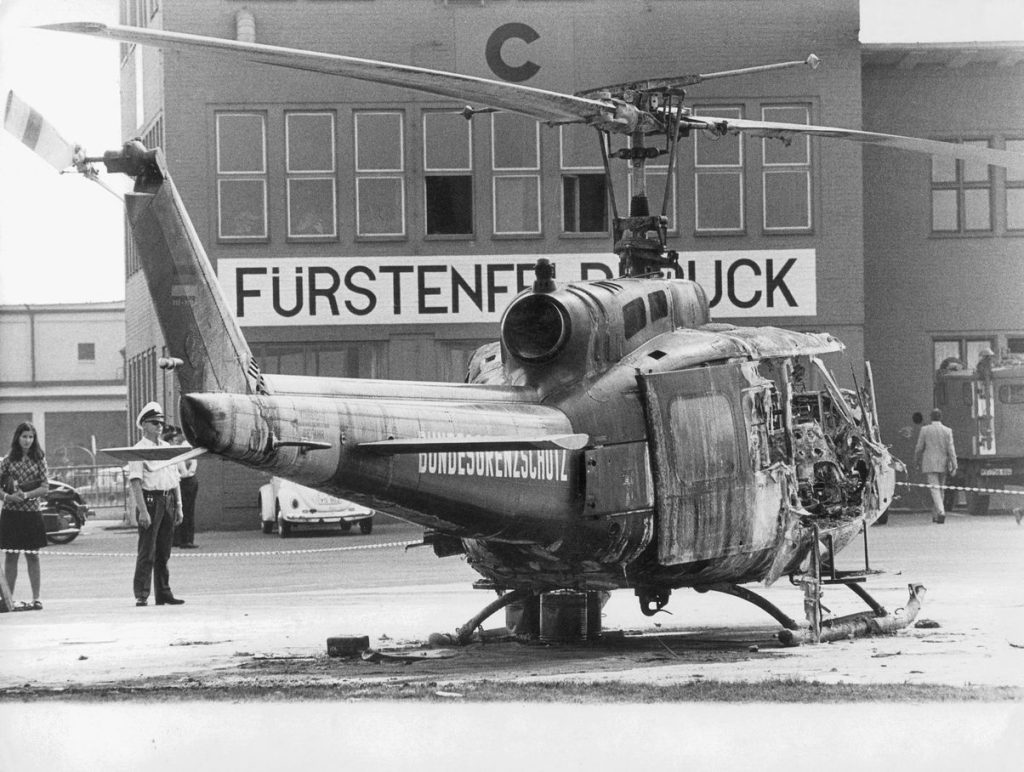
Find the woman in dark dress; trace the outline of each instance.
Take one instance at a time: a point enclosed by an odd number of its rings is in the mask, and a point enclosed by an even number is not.
[[[0,515],[0,549],[6,550],[4,569],[7,583],[13,595],[17,578],[19,551],[24,551],[33,600],[27,607],[38,610],[43,608],[39,599],[41,582],[39,557],[36,551],[48,544],[39,500],[48,492],[48,470],[43,450],[39,444],[36,430],[31,423],[23,422],[15,429],[9,454],[0,461],[0,501],[2,508]]]

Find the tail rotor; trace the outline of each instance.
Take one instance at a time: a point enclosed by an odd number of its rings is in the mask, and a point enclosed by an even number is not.
[[[62,173],[71,169],[97,184],[123,202],[123,196],[103,181],[99,176],[99,172],[93,164],[104,159],[88,157],[81,145],[70,142],[63,137],[40,113],[19,97],[11,90],[7,94],[4,116],[4,128],[44,161]]]

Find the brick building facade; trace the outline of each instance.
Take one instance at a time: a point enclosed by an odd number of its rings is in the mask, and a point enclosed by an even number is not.
[[[469,353],[496,337],[498,317],[538,255],[553,256],[560,280],[613,273],[609,210],[594,133],[571,127],[546,127],[508,113],[462,118],[463,104],[405,90],[191,54],[167,53],[125,45],[122,49],[123,132],[163,148],[176,183],[260,364],[268,372],[431,380],[462,380]],[[139,0],[122,4],[125,23],[413,64],[566,92],[653,76],[718,71],[818,54],[822,67],[710,81],[688,90],[697,112],[938,136],[930,117],[952,104],[960,123],[986,120],[969,102],[949,102],[946,81],[976,70],[939,71],[928,77],[869,51],[863,65],[857,4],[814,0],[622,3],[611,0],[506,0],[497,2],[265,0]],[[678,177],[667,188],[664,168],[648,167],[653,208],[669,198],[670,242],[690,275],[706,285],[716,320],[831,331],[844,341],[857,372],[866,352],[875,358],[884,426],[902,422],[904,412],[930,395],[931,335],[947,333],[939,322],[926,322],[907,343],[926,352],[893,361],[907,290],[888,245],[898,243],[926,263],[938,243],[929,233],[900,232],[892,213],[905,204],[930,213],[929,161],[840,141],[796,140],[791,145],[750,137],[682,142]],[[132,408],[154,397],[175,411],[174,381],[155,367],[163,346],[130,243],[126,308],[129,396]],[[205,461],[201,473],[222,527],[254,527],[255,474]],[[942,278],[925,271],[926,278],[909,289],[915,298],[939,295]],[[624,211],[629,194],[625,166],[618,161],[612,192]],[[1020,64],[1010,63],[985,77],[1019,80]],[[966,97],[988,98],[993,113],[1003,105],[992,93],[964,88]],[[897,105],[886,95],[895,80],[911,90]],[[1024,127],[1019,110],[1003,115],[1003,131]],[[1000,253],[1007,262],[1022,242],[1009,239]],[[929,109],[920,115],[907,109],[918,102]],[[910,164],[910,178],[891,172]],[[996,324],[978,317],[970,328]]]

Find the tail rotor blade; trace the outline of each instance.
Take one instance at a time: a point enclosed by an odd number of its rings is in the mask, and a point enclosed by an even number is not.
[[[48,163],[59,170],[72,166],[75,160],[76,147],[66,140],[35,110],[10,90],[7,96],[3,127]]]

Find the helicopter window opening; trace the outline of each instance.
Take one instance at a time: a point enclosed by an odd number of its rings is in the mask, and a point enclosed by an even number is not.
[[[627,340],[632,337],[645,327],[647,323],[646,314],[646,307],[642,298],[637,298],[627,303],[623,308],[624,335]]]
[[[356,207],[356,232],[358,237],[401,237],[406,235],[405,203],[406,199],[404,130],[403,113],[399,111],[359,111],[354,113],[355,179]]]
[[[266,144],[266,119],[263,113],[216,113],[218,193],[218,235],[220,239],[264,239],[268,236],[267,217]]]
[[[426,235],[472,235],[473,230],[472,131],[472,123],[457,112],[428,111],[423,113],[423,150],[425,183]]]
[[[668,316],[668,304],[667,297],[664,291],[658,291],[648,294],[648,300],[650,307],[650,316],[652,322],[664,318]]]
[[[695,229],[702,233],[731,233],[742,231],[745,226],[745,208],[744,143],[739,135],[714,136],[701,132],[694,134],[694,185]],[[743,118],[743,109],[737,106],[706,105],[700,108],[699,113],[726,118]]]
[[[648,353],[648,355],[651,359],[658,360],[662,359],[666,356],[666,352],[659,350],[655,350]]]
[[[762,177],[763,191],[763,226],[766,231],[789,230],[806,230],[812,227],[811,206],[811,157],[809,136],[799,137],[787,137],[783,140],[767,137],[762,139],[763,161]],[[774,105],[762,107],[762,120],[793,124],[809,124],[811,110],[805,105]]]
[[[987,164],[954,159],[940,159],[933,156],[931,173],[932,201],[932,233],[945,233],[989,232],[993,230],[992,179],[990,168]],[[992,146],[987,139],[963,140],[963,144],[986,148]]]

